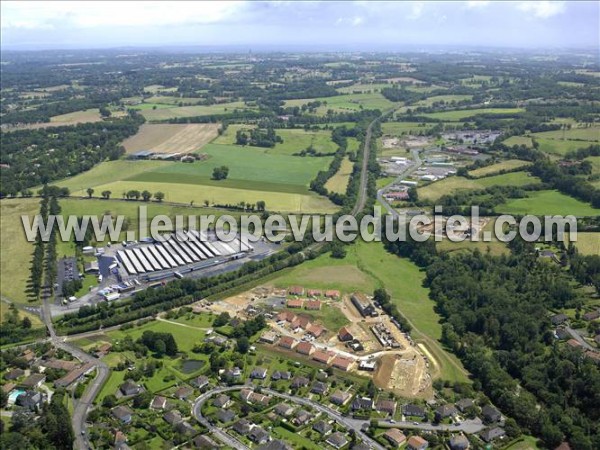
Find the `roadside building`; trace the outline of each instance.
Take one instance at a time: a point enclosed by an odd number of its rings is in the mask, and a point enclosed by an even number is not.
[[[424,450],[428,448],[428,441],[421,437],[416,435],[410,437],[407,442],[407,449],[410,450]]]
[[[279,340],[278,345],[279,346],[286,349],[292,349],[298,344],[297,340],[290,336],[284,336]]]
[[[363,293],[353,293],[351,296],[351,300],[353,304],[359,312],[363,317],[370,317],[377,314],[374,306]]]
[[[336,391],[335,393],[331,395],[330,399],[331,403],[332,403],[339,406],[343,406],[352,396],[349,392],[340,391]]]
[[[348,342],[353,340],[354,338],[350,331],[347,327],[343,327],[339,330],[338,335],[338,339],[342,342]]]
[[[407,439],[405,435],[397,428],[391,428],[385,432],[383,436],[391,445],[395,447],[399,447],[405,443]]]
[[[343,447],[348,444],[348,440],[346,436],[342,433],[340,432],[336,432],[332,434],[326,439],[326,443],[327,443],[337,449],[339,449]]]

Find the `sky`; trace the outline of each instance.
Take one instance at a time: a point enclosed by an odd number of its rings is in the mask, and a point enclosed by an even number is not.
[[[398,2],[359,1],[355,2],[307,2],[291,1],[261,2],[229,1],[194,2],[92,1],[63,2],[1,1],[1,48],[17,50],[181,46],[264,48],[283,48],[343,50],[396,50],[435,47],[564,48],[598,48],[600,36],[600,2],[554,1],[528,1]]]

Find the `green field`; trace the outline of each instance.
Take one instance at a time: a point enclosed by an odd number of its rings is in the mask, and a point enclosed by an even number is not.
[[[460,110],[439,112],[424,114],[423,115],[427,117],[448,121],[459,121],[465,118],[481,114],[511,114],[520,113],[526,111],[522,108],[479,108],[481,109]]]
[[[553,190],[530,192],[528,198],[518,199],[510,199],[503,205],[498,206],[496,210],[502,213],[520,215],[530,214],[537,215],[564,215],[587,216],[596,216],[600,215],[600,209],[595,209],[589,204],[565,195]]]
[[[277,129],[275,133],[283,139],[283,143],[277,143],[274,148],[263,148],[259,150],[269,154],[280,154],[291,155],[306,149],[311,146],[318,152],[323,153],[331,153],[337,151],[337,145],[331,139],[331,131],[326,130],[320,131],[305,131],[302,129]],[[216,144],[235,145],[236,141],[236,134],[238,130],[243,129],[247,130],[253,127],[246,125],[229,125],[224,133],[213,142]],[[246,148],[254,148],[252,147],[243,147]]]
[[[70,124],[88,122],[95,122],[101,120],[98,107],[90,109],[68,113],[51,117],[49,122],[60,124]]]
[[[385,122],[381,124],[382,131],[384,135],[393,135],[412,134],[416,134],[422,131],[423,132],[427,131],[435,125],[434,123],[405,122],[404,122]]]
[[[350,176],[352,173],[353,167],[353,163],[346,156],[342,161],[340,168],[336,174],[328,180],[325,186],[329,192],[335,192],[343,194],[347,191],[346,190]]]
[[[339,92],[343,94],[351,94],[357,92],[363,93],[376,92],[380,92],[384,88],[389,87],[393,87],[393,84],[383,83],[374,83],[370,84],[368,83],[358,83],[350,86],[336,89]]]
[[[484,177],[472,180],[456,176],[449,177],[439,181],[434,182],[426,186],[418,188],[419,198],[430,200],[438,200],[442,195],[452,194],[461,190],[473,190],[482,189],[496,185],[503,186],[523,186],[531,184],[536,184],[540,182],[538,178],[530,176],[527,172],[521,171],[517,172],[511,172],[504,174]]]
[[[87,187],[94,187],[96,196],[109,189],[114,197],[120,198],[127,190],[148,190],[153,193],[159,191],[165,193],[165,201],[188,204],[192,201],[198,206],[206,200],[214,204],[236,204],[242,201],[253,203],[263,200],[271,210],[284,211],[330,212],[336,209],[328,199],[316,195],[308,190],[309,183],[320,170],[326,170],[332,157],[299,157],[286,154],[270,154],[268,149],[215,144],[208,144],[201,151],[209,156],[207,160],[190,164],[175,162],[141,161],[118,161],[101,163],[90,171],[57,184],[69,187],[74,195],[85,196]],[[223,165],[228,166],[230,170],[227,180],[211,180],[213,168]],[[315,134],[322,138],[327,132]]]
[[[362,109],[379,109],[382,111],[392,108],[396,104],[388,100],[379,93],[365,93],[361,94],[345,94],[337,96],[308,99],[303,99],[289,100],[285,101],[285,107],[301,106],[307,103],[317,101],[325,102],[327,103],[317,108],[317,115],[326,115],[328,110],[332,110],[336,112],[341,112],[358,111]]]
[[[592,173],[595,174],[600,174],[600,156],[595,156],[597,157],[589,157],[584,160],[591,162],[592,164]]]
[[[105,161],[95,166],[90,170],[77,175],[73,177],[64,179],[56,183],[58,186],[69,188],[71,192],[80,191],[84,191],[90,187],[95,188],[95,187],[128,177],[134,176],[141,173],[179,163],[164,161],[143,161],[118,160],[114,161]],[[103,189],[95,189],[94,196],[100,196]],[[121,197],[121,192],[113,192],[112,197]]]
[[[531,135],[537,138],[560,140],[575,140],[596,142],[600,142],[600,126],[592,126],[583,128],[575,127],[565,130],[548,131],[544,132],[534,133]],[[585,146],[585,142],[580,144]]]
[[[540,138],[536,138],[536,140],[539,144],[539,149],[547,153],[559,155],[564,155],[569,152],[574,151],[581,148],[585,148],[594,143],[587,141],[558,140],[554,139]]]
[[[457,102],[465,100],[471,100],[473,96],[471,95],[441,95],[437,96],[433,96],[421,101],[417,102],[414,106],[423,107],[428,107],[432,105],[437,102],[443,102],[448,103]]]
[[[160,104],[154,104],[147,108],[146,104],[135,105],[131,108],[141,110],[142,115],[149,121],[158,121],[167,119],[184,117],[203,116],[217,114],[227,114],[232,112],[237,109],[250,109],[243,101],[224,103],[206,106],[195,106],[169,107],[168,105]],[[158,105],[167,106],[164,108],[158,107]],[[158,109],[151,108],[156,105]]]
[[[533,143],[531,137],[525,136],[511,136],[511,137],[503,141],[502,143],[507,146],[511,147],[515,145],[519,146],[524,145],[528,147],[532,147]]]
[[[0,260],[0,272],[1,278],[0,289],[1,295],[16,303],[29,303],[25,292],[33,250],[33,244],[26,241],[21,220],[21,215],[32,216],[39,213],[39,199],[2,199],[0,203],[0,226],[2,230],[0,237],[2,256]],[[5,304],[1,308],[8,308]]]
[[[600,233],[586,232],[579,232],[577,235],[577,240],[575,244],[576,247],[581,254],[588,255],[600,255]]]
[[[515,159],[511,159],[477,169],[469,172],[469,175],[476,177],[482,177],[490,175],[499,172],[503,170],[511,170],[519,168],[528,164],[530,164],[526,161]]]

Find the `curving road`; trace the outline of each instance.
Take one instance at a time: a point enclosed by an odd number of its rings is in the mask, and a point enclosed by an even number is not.
[[[281,398],[298,405],[310,407],[325,414],[349,430],[354,430],[359,437],[373,449],[384,450],[382,446],[363,432],[362,430],[370,425],[370,421],[344,416],[337,411],[322,404],[308,399],[282,393],[263,387],[260,392],[273,396]],[[249,384],[235,386],[219,387],[208,391],[197,398],[192,408],[192,415],[222,442],[227,445],[238,450],[248,450],[246,446],[235,438],[209,422],[202,414],[201,410],[206,401],[217,394],[244,389],[254,389],[255,385]],[[453,425],[425,423],[405,421],[390,422],[389,420],[378,420],[378,426],[382,428],[391,428],[414,429],[424,431],[445,431],[456,432],[461,431],[470,435],[479,432],[485,427],[479,418],[472,420],[465,420],[458,424]]]
[[[50,335],[50,340],[56,348],[60,348],[69,353],[84,363],[90,363],[96,368],[96,376],[92,382],[88,385],[84,393],[80,399],[75,402],[72,418],[72,424],[75,435],[74,449],[86,449],[91,447],[85,432],[85,422],[87,415],[88,409],[93,403],[100,390],[110,375],[110,371],[108,367],[105,363],[83,351],[77,347],[66,342],[66,338],[62,338],[56,335],[53,325],[49,301],[49,297],[45,295],[42,310],[42,317]]]
[[[281,393],[267,388],[262,388],[261,392],[276,397],[284,399],[296,404],[311,407],[327,415],[349,430],[354,429],[356,433],[363,441],[367,443],[373,448],[379,450],[385,450],[382,446],[364,433],[361,428],[366,424],[368,426],[370,421],[358,420],[343,416],[338,412],[326,406],[308,399]],[[224,392],[233,391],[244,389],[254,389],[255,385],[238,385],[233,386],[217,388],[207,392],[196,399],[192,411],[194,416],[200,423],[208,428],[223,443],[239,450],[245,450],[249,448],[217,427],[213,426],[201,413],[202,406],[210,397]]]

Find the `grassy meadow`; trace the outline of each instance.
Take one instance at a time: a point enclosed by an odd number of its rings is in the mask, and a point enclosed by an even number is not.
[[[451,122],[459,121],[468,117],[483,114],[481,115],[490,114],[507,114],[507,115],[524,112],[524,108],[482,108],[478,109],[472,109],[448,111],[439,112],[423,114],[424,116]]]
[[[542,191],[531,192],[527,198],[515,199],[510,199],[504,204],[497,207],[496,210],[501,213],[508,214],[523,215],[527,214],[540,215],[564,215],[587,216],[596,216],[600,215],[600,209],[595,209],[590,204],[585,203],[554,190],[546,190]]]

